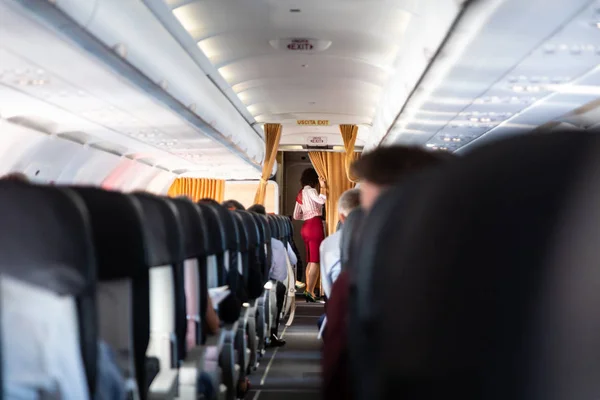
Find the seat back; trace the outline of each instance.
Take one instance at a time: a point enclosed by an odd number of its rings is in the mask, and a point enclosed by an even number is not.
[[[358,246],[356,245],[360,242],[358,238],[360,234],[360,226],[362,222],[364,214],[362,209],[356,209],[351,212],[345,220],[341,234],[341,262],[342,268],[349,268],[354,257],[354,251]]]
[[[185,295],[186,294],[187,327],[186,344],[188,349],[202,343],[202,321],[205,316],[208,293],[207,278],[207,250],[209,246],[208,240],[209,232],[197,206],[187,198],[170,199],[177,208],[184,235],[185,244],[184,253],[185,258],[184,267]]]
[[[179,219],[177,209],[170,201],[148,193],[134,193],[133,195],[140,203],[146,224],[145,239],[148,244],[150,271],[149,275],[150,287],[150,341],[147,354],[159,358],[161,370],[177,368],[180,361],[184,359],[186,354],[185,341],[187,323],[183,271],[183,263],[185,259],[183,232]]]
[[[258,236],[258,240],[256,258],[257,256],[257,263],[263,279],[263,284],[266,283],[265,272],[267,261],[267,233],[268,225],[264,219],[258,213],[250,212],[249,213],[254,220],[257,228]]]
[[[208,234],[206,238],[208,247],[207,250],[207,279],[209,288],[226,285],[227,277],[225,265],[225,254],[227,250],[227,241],[224,228],[218,216],[217,210],[213,207],[207,204],[199,203],[197,205],[202,219],[206,227]]]
[[[246,230],[248,242],[248,280],[247,285],[249,298],[253,300],[261,296],[263,292],[265,281],[262,271],[263,265],[260,264],[259,255],[259,249],[260,236],[259,227],[251,212],[245,211],[238,211],[237,213],[241,218]]]
[[[61,190],[11,181],[0,181],[0,218],[2,222],[0,233],[0,292],[2,307],[2,324],[1,329],[3,365],[2,385],[6,398],[38,397],[42,392],[49,396],[63,395],[66,400],[87,399],[95,392],[97,347],[95,293],[96,266],[91,227],[85,205],[77,195],[68,189]]]
[[[256,214],[254,214],[255,219],[258,221],[264,232],[265,261],[263,265],[263,270],[262,270],[264,282],[268,281],[269,275],[269,271],[271,266],[272,260],[271,234],[271,229],[267,216]]]
[[[121,193],[88,187],[70,187],[84,202],[89,213],[96,253],[98,286],[97,293],[99,336],[104,340],[116,351],[118,364],[125,378],[134,380],[141,399],[147,399],[145,362],[150,333],[149,292],[149,276],[147,250],[144,238],[144,223],[141,206],[135,198]]]
[[[600,369],[592,367],[591,360],[599,358],[598,335],[588,328],[600,325],[600,318],[595,311],[578,314],[577,310],[596,310],[598,294],[585,298],[581,291],[591,295],[590,287],[600,285],[596,263],[593,272],[580,264],[571,264],[576,259],[590,266],[589,258],[573,256],[572,245],[597,246],[592,238],[583,234],[576,236],[581,242],[572,242],[574,231],[565,223],[573,212],[571,192],[576,187],[586,194],[598,184],[581,178],[585,163],[600,152],[600,136],[586,133],[556,132],[551,134],[516,137],[481,148],[440,170],[424,172],[383,196],[365,221],[363,241],[357,261],[372,271],[370,286],[370,310],[356,313],[362,327],[363,341],[351,341],[353,373],[361,378],[352,380],[357,398],[380,399],[394,397],[409,399],[457,396],[463,399],[549,399],[586,398],[600,390]],[[558,238],[566,240],[559,249],[572,257],[555,259]],[[368,352],[359,350],[367,342]]]
[[[269,222],[269,226],[271,231],[271,237],[280,240],[281,233],[280,231],[280,227],[276,215],[271,214],[267,216]]]
[[[223,252],[215,255],[220,275],[223,279],[219,286],[228,285],[231,293],[226,299],[221,302],[218,308],[220,319],[226,323],[233,323],[237,321],[241,312],[244,294],[239,291],[246,291],[242,284],[242,277],[239,273],[237,268],[239,247],[239,232],[232,213],[219,205],[203,204],[198,204],[203,212],[202,216],[208,218],[209,230],[213,229],[218,227],[219,237],[218,250]],[[209,281],[211,266],[209,257]]]

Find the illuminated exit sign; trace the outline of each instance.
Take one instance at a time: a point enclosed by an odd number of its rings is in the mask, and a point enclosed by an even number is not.
[[[310,136],[306,138],[307,142],[307,145],[312,146],[326,146],[327,144],[327,137],[321,136]]]
[[[313,50],[315,46],[314,45],[309,39],[292,39],[287,45],[287,49],[289,50],[302,51],[306,51]]]
[[[329,120],[297,120],[297,125],[312,126],[329,126]]]

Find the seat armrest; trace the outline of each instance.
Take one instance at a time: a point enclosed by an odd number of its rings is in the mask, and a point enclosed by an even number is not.
[[[174,369],[168,369],[160,372],[152,382],[149,389],[149,394],[148,398],[152,400],[172,400],[177,396],[178,388],[178,370]]]
[[[185,385],[196,386],[199,373],[203,368],[205,352],[206,348],[202,346],[197,346],[187,352],[187,356],[180,366],[179,371],[179,385],[181,386]]]

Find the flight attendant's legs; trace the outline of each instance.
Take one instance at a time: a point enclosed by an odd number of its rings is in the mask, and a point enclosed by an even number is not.
[[[306,279],[306,289],[309,296],[307,298],[310,300],[314,300],[314,291],[320,272],[320,256],[319,249],[324,237],[323,227],[320,217],[315,217],[305,222],[302,228],[302,236],[305,243],[307,254]]]

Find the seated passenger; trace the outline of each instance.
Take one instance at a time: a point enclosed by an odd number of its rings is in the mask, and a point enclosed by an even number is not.
[[[341,239],[342,233],[341,228],[328,237],[321,243],[320,250],[320,257],[321,279],[323,291],[327,298],[331,298],[331,289],[333,284],[337,279],[341,271]],[[338,201],[338,211],[340,223],[343,224],[348,215],[356,208],[360,207],[360,193],[358,189],[350,189],[342,194]],[[320,324],[325,320],[321,319]],[[321,324],[318,328],[322,329]]]
[[[352,174],[358,177],[360,181],[360,200],[362,208],[368,213],[372,208],[380,195],[407,175],[440,163],[449,158],[447,154],[429,152],[424,149],[399,146],[380,147],[365,155],[352,165]],[[324,337],[323,360],[323,388],[324,398],[331,399],[349,399],[353,396],[349,390],[349,374],[348,367],[349,363],[347,327],[348,323],[348,310],[350,286],[348,270],[343,270],[331,290],[331,297],[326,311],[327,327]]]
[[[278,337],[278,329],[286,293],[286,288],[283,283],[287,278],[288,271],[286,257],[288,257],[292,265],[296,265],[297,261],[295,254],[289,245],[285,246],[282,242],[275,238],[271,238],[272,258],[272,263],[269,274],[270,279],[276,280],[277,315],[275,324],[271,331],[271,344],[276,347],[285,345],[286,342]],[[265,207],[257,204],[248,209],[262,215],[266,215]]]
[[[223,207],[231,211],[241,210],[245,210],[245,208],[241,203],[237,201],[232,199],[233,200],[228,200],[222,203]]]
[[[343,193],[338,200],[338,212],[341,225],[340,229],[325,239],[320,246],[321,274],[322,285],[324,293],[328,298],[331,297],[331,288],[341,271],[341,240],[343,224],[347,217],[352,211],[360,206],[360,193],[358,189],[350,189]]]

